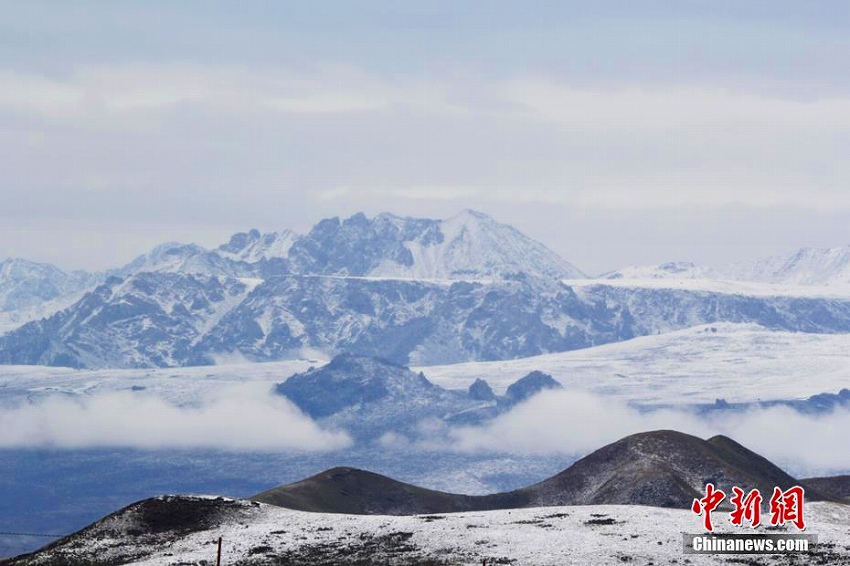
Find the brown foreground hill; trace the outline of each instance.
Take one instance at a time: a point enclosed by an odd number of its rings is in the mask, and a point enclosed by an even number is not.
[[[628,504],[688,509],[694,498],[701,497],[705,484],[711,483],[729,493],[734,485],[746,490],[757,488],[764,494],[770,494],[775,486],[785,489],[803,483],[809,500],[842,500],[842,493],[833,493],[834,487],[825,480],[818,480],[810,485],[794,478],[766,459],[725,436],[716,436],[706,440],[676,431],[661,430],[631,435],[599,449],[578,461],[562,472],[537,484],[510,492],[480,496],[453,494],[425,489],[373,473],[352,468],[334,468],[301,481],[277,487],[253,496],[251,500],[297,510],[332,513],[404,515],[567,505]]]

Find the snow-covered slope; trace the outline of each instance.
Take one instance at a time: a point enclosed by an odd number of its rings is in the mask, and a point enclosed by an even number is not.
[[[710,268],[698,266],[689,262],[669,262],[664,264],[644,266],[630,266],[614,271],[603,274],[598,278],[613,280],[644,280],[667,279],[712,279],[716,276],[714,271]]]
[[[409,265],[392,261],[383,261],[368,274],[377,277],[385,276],[427,279],[487,278],[509,273],[522,272],[534,276],[572,279],[585,277],[580,271],[540,243],[530,239],[512,227],[497,222],[488,216],[472,210],[465,210],[454,217],[430,224],[418,233],[409,233],[410,220],[386,214],[376,217],[375,223],[393,225],[408,232],[412,238],[404,240],[404,246],[410,253],[412,260]]]
[[[53,299],[38,303],[21,309],[6,311],[0,311],[0,335],[18,328],[29,322],[40,320],[51,316],[75,304],[85,295],[84,291],[74,293],[61,295]]]
[[[217,248],[217,253],[225,258],[248,263],[256,263],[264,260],[281,259],[286,258],[293,243],[300,237],[290,230],[284,230],[280,232],[261,233],[255,228],[246,233],[238,233],[233,235],[228,243],[222,245]]]
[[[423,564],[443,563],[463,565],[502,564],[540,565],[571,564],[578,566],[673,564],[684,563],[698,565],[729,564],[729,555],[683,555],[683,533],[702,533],[702,518],[689,511],[641,506],[570,506],[411,516],[369,516],[299,512],[246,501],[210,497],[168,496],[137,503],[64,540],[61,545],[11,563],[17,566],[73,562],[151,565],[213,563],[216,559],[216,540],[222,539],[222,559],[224,564],[256,565],[274,563],[301,564]],[[837,566],[850,564],[850,532],[850,506],[833,503],[810,503],[805,507],[810,532],[818,534],[818,556],[802,556]],[[788,564],[787,555],[761,555],[754,564]],[[722,520],[717,520],[716,532],[743,532]]]
[[[704,326],[566,353],[552,354],[507,361],[481,362],[414,368],[436,384],[446,388],[465,391],[479,378],[486,380],[498,394],[504,394],[510,385],[535,370],[544,371],[569,388],[597,393],[616,400],[666,404],[712,402],[719,396],[733,402],[802,398],[824,392],[835,392],[847,387],[850,373],[850,334],[821,335],[769,330],[755,325],[719,324]],[[264,385],[269,392],[286,377],[322,365],[323,361],[301,359],[281,362],[164,369],[138,369],[85,371],[37,366],[0,366],[0,386],[5,401],[20,401],[52,391],[65,395],[94,395],[127,390],[136,385],[176,405],[201,403],[209,390],[228,387]]]
[[[225,276],[252,276],[255,272],[249,265],[231,258],[214,250],[208,250],[196,244],[184,244],[172,242],[159,245],[150,252],[137,258],[126,266],[107,272],[111,276],[125,278],[141,273],[170,273],[192,275]]]
[[[479,378],[487,380],[497,394],[503,392],[517,377],[533,370],[545,371],[571,389],[587,391],[628,402],[653,403],[713,403],[719,396],[730,402],[750,402],[760,400],[802,398],[828,391],[834,393],[847,386],[850,373],[850,334],[822,335],[770,330],[757,325],[721,323],[695,327],[665,334],[640,337],[628,341],[575,351],[507,361],[469,363],[419,368],[435,383],[448,388],[466,388]]]
[[[772,257],[755,263],[745,277],[750,280],[776,283],[802,285],[850,285],[850,246],[822,249],[804,248],[792,254]]]
[[[97,276],[81,271],[68,273],[50,264],[36,263],[21,259],[8,259],[0,262],[0,312],[21,310],[36,306],[42,303],[76,293],[95,283]]]
[[[113,277],[86,295],[76,304],[45,319],[29,323],[1,337],[0,357],[28,355],[27,363],[81,367],[130,367],[173,366],[188,355],[197,340],[202,336],[253,289],[257,282],[253,280],[166,272],[142,272],[124,280]],[[45,336],[47,341],[27,354],[25,344],[31,344],[32,336]]]
[[[600,276],[605,279],[691,279],[743,281],[784,285],[823,285],[850,288],[850,246],[831,248],[804,248],[790,254],[777,255],[750,263],[731,264],[716,268],[711,268],[684,262],[675,262],[652,266],[635,266],[625,268]]]
[[[466,210],[448,220],[432,220],[400,217],[385,213],[371,219],[360,213],[342,221],[336,218],[325,220],[316,225],[310,233],[295,242],[289,252],[291,270],[295,273],[421,279],[453,279],[482,280],[522,272],[532,276],[551,279],[584,277],[582,273],[543,245],[529,238],[513,228],[476,211]]]

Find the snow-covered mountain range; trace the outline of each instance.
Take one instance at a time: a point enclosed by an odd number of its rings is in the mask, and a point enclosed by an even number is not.
[[[559,282],[522,278],[492,282],[457,282],[450,284],[416,281],[288,275],[265,280],[165,272],[142,272],[126,279],[111,278],[70,307],[43,320],[31,322],[0,337],[0,362],[8,364],[39,364],[78,367],[145,367],[213,364],[222,359],[258,361],[289,359],[316,350],[332,355],[344,351],[386,358],[396,363],[426,365],[482,360],[502,360],[576,349],[715,322],[751,322],[775,329],[821,333],[850,332],[850,298],[750,296],[680,289],[662,289],[598,285],[574,287]]]
[[[518,272],[549,279],[584,278],[582,273],[543,245],[527,237],[512,227],[502,224],[479,212],[467,210],[447,220],[406,218],[384,213],[370,219],[360,213],[346,219],[333,218],[322,220],[306,235],[298,235],[289,230],[263,234],[256,230],[233,235],[229,242],[211,250],[192,244],[169,243],[160,245],[151,252],[108,274],[123,277],[140,272],[175,272],[196,274],[264,277],[288,274],[369,277],[376,278],[443,280],[477,280],[495,278]]]
[[[850,248],[802,251],[789,258],[775,258],[746,267],[711,271],[688,264],[672,264],[651,268],[630,268],[593,281],[541,244],[481,213],[467,210],[448,220],[404,218],[388,214],[322,220],[308,234],[244,232],[214,250],[191,244],[163,244],[125,266],[102,274],[65,274],[52,266],[6,261],[0,274],[0,295],[7,310],[0,317],[0,363],[63,365],[75,367],[163,367],[219,363],[223,360],[268,361],[290,359],[317,349],[329,357],[344,351],[387,358],[397,363],[425,365],[514,358],[564,351],[716,322],[756,323],[770,328],[816,333],[850,332],[850,295],[840,292],[850,272]],[[771,287],[761,282],[783,283],[785,287]]]

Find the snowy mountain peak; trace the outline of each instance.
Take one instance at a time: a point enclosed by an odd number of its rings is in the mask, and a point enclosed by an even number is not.
[[[220,255],[229,259],[251,263],[278,258],[286,258],[291,247],[298,235],[288,229],[280,232],[262,233],[255,228],[247,232],[237,233],[232,236],[229,242],[218,247],[216,251]]]
[[[133,273],[143,271],[178,271],[185,267],[188,260],[205,252],[205,249],[195,244],[185,244],[177,242],[166,242],[155,247],[148,253],[138,257],[129,264],[118,270],[115,274],[122,277]]]
[[[277,386],[276,391],[290,399],[301,409],[314,418],[327,417],[348,408],[373,403],[390,398],[412,398],[430,394],[434,387],[422,374],[418,374],[405,367],[380,359],[346,353],[336,356],[325,366],[292,376],[283,383]]]
[[[415,279],[488,279],[518,272],[550,279],[584,278],[582,273],[543,245],[529,238],[514,228],[497,222],[485,214],[472,210],[465,210],[446,220],[436,220],[402,217],[387,213],[380,214],[370,221],[362,212],[342,221],[337,218],[322,221],[301,241],[294,244],[291,256],[293,271],[320,270],[326,274]]]
[[[850,246],[830,248],[803,248],[790,255],[775,256],[756,263],[752,269],[752,279],[758,281],[787,284],[810,285],[850,284]]]

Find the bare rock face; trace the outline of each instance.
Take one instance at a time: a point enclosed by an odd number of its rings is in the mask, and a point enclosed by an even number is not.
[[[346,429],[358,440],[373,440],[387,433],[404,434],[411,438],[417,437],[420,423],[425,420],[442,421],[453,424],[477,424],[495,418],[509,410],[516,404],[550,388],[561,386],[549,376],[536,371],[519,380],[509,388],[509,396],[497,397],[484,381],[477,380],[466,395],[463,391],[445,389],[430,382],[423,374],[384,359],[345,353],[335,357],[326,365],[293,375],[275,387],[275,393],[286,397],[307,414],[323,424]]]
[[[496,397],[491,387],[485,380],[479,378],[469,387],[468,394],[471,399],[479,401],[495,401]]]
[[[523,401],[545,390],[562,389],[563,385],[551,377],[551,375],[538,371],[533,371],[508,387],[505,397],[506,401],[510,404],[515,404]]]

